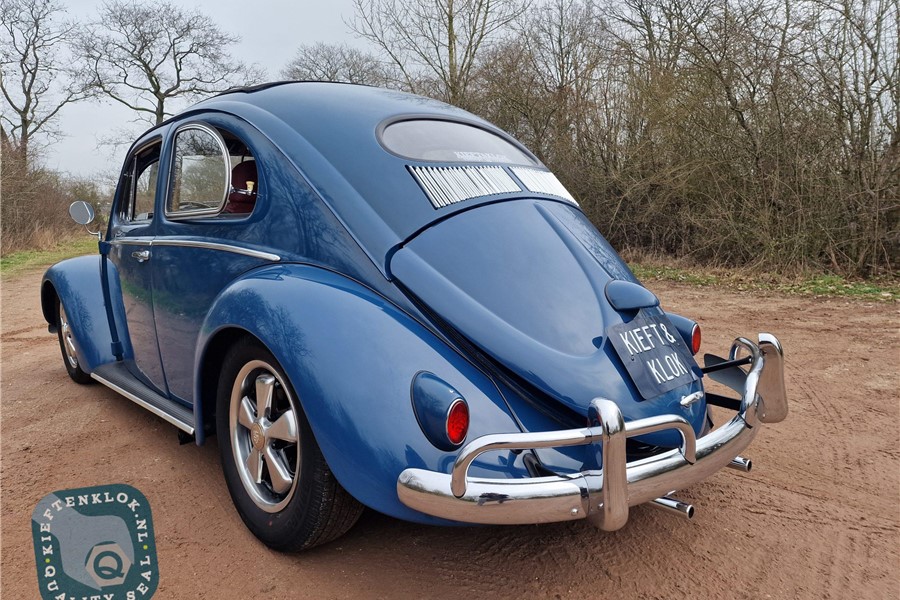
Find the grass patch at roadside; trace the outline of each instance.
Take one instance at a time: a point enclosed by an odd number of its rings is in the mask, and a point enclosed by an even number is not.
[[[871,301],[900,301],[900,280],[884,277],[867,280],[854,280],[831,274],[804,274],[795,276],[727,270],[714,268],[680,267],[665,265],[656,265],[649,262],[629,262],[629,266],[637,277],[644,282],[651,280],[680,282],[700,286],[720,286],[733,289],[752,291],[756,290],[775,291],[790,294],[826,297],[843,297]]]
[[[16,251],[0,257],[0,273],[4,277],[12,276],[34,268],[45,267],[66,258],[86,254],[97,254],[98,250],[96,237],[85,235],[64,240],[54,247],[48,249]]]

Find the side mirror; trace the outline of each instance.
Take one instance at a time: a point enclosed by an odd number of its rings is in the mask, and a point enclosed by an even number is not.
[[[95,215],[93,207],[87,202],[79,200],[72,203],[69,208],[69,213],[72,219],[77,223],[85,226],[93,222]]]

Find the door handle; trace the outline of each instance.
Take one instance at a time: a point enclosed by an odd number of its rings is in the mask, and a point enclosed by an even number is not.
[[[131,256],[135,259],[140,263],[149,260],[150,256],[150,250],[144,250],[132,252]]]

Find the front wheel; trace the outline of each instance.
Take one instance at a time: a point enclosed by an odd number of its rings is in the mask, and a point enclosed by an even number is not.
[[[279,551],[298,551],[331,541],[344,533],[355,523],[363,507],[339,485],[327,465],[289,380],[272,354],[257,342],[246,338],[229,351],[223,365],[218,388],[216,423],[218,441],[225,480],[234,503],[244,523],[266,545]]]
[[[90,375],[81,369],[76,351],[75,338],[70,326],[69,320],[61,301],[58,297],[56,302],[57,312],[57,331],[59,343],[65,368],[71,379],[77,383],[82,384],[87,384],[93,381]]]

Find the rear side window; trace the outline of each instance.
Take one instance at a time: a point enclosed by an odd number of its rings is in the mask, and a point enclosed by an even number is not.
[[[166,214],[170,216],[193,216],[218,213],[224,205],[229,188],[231,165],[224,141],[216,130],[199,124],[192,124],[179,131],[175,138],[172,172],[172,183],[166,208]]]
[[[535,166],[539,164],[523,151],[505,139],[478,127],[451,121],[419,119],[395,122],[389,125],[382,131],[381,140],[384,147],[391,152],[408,159],[423,161],[472,163],[502,163]]]

